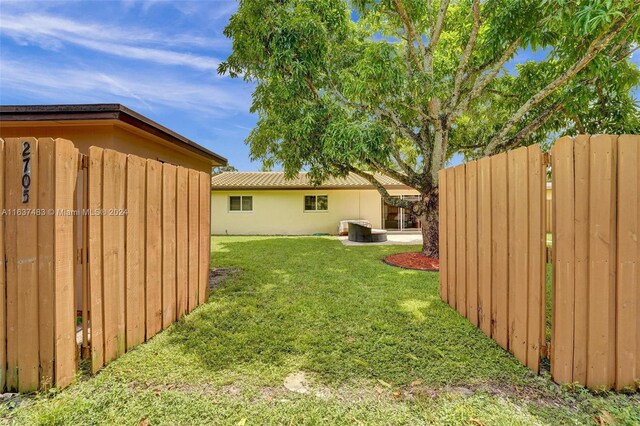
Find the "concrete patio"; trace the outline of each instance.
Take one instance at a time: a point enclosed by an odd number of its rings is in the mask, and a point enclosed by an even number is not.
[[[420,231],[410,232],[394,232],[392,231],[387,233],[387,241],[383,242],[370,243],[356,242],[349,241],[347,236],[338,236],[337,238],[346,246],[363,246],[386,245],[422,245],[422,235]]]

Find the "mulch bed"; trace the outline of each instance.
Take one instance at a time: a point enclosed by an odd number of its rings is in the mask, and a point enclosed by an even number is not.
[[[428,257],[418,252],[410,252],[406,253],[400,253],[387,256],[382,260],[387,264],[407,269],[421,270],[426,271],[439,271],[439,261],[440,260]]]

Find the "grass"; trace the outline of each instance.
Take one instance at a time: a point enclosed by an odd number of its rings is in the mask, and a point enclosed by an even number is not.
[[[419,248],[403,246],[345,247],[331,237],[216,237],[213,241],[215,267],[232,268],[232,272],[220,287],[211,292],[210,301],[159,335],[109,365],[95,377],[81,376],[67,390],[39,394],[22,400],[18,407],[5,403],[0,410],[6,421],[18,424],[151,424],[230,424],[234,425],[293,424],[405,424],[482,425],[584,424],[613,421],[623,424],[640,424],[640,395],[594,394],[580,388],[566,388],[555,385],[546,374],[536,376],[438,299],[438,274],[398,269],[380,262],[385,255]],[[306,374],[308,394],[290,392],[282,385],[288,375],[299,372]]]

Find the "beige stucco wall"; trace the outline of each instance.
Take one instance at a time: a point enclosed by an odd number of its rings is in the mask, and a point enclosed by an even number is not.
[[[216,190],[212,192],[212,234],[249,235],[303,235],[317,233],[337,234],[339,221],[350,219],[362,219],[370,221],[375,228],[381,228],[382,201],[379,193],[375,190],[320,190],[313,189],[309,190],[248,190],[238,191]],[[305,195],[328,195],[328,212],[304,212],[304,199]],[[253,195],[253,212],[229,212],[229,197],[233,195]],[[391,190],[391,195],[410,194],[417,194],[417,191],[399,190]]]
[[[72,125],[67,123],[50,124],[33,122],[9,123],[0,123],[0,138],[19,137],[43,137],[62,138],[71,140],[81,153],[88,154],[89,146],[97,146],[139,156],[195,169],[209,173],[211,169],[211,165],[207,159],[153,135],[142,131],[126,123],[98,121]]]

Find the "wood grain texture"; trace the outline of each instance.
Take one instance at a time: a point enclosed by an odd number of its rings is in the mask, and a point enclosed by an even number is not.
[[[482,330],[487,336],[492,337],[492,327],[491,321],[492,303],[492,196],[491,173],[491,160],[488,156],[478,161],[478,256],[478,263],[479,267],[478,280],[478,301],[479,325]]]
[[[90,322],[91,372],[95,373],[104,366],[104,349],[105,345],[104,338],[104,316],[102,274],[102,240],[103,236],[102,215],[98,214],[103,208],[102,200],[103,172],[103,149],[92,145],[89,149],[88,160],[89,186],[88,199],[88,207],[90,212],[89,221],[89,281],[90,303]]]
[[[639,306],[640,292],[640,272],[638,268],[640,257],[640,246],[638,239],[640,232],[640,166],[640,136],[625,135],[618,138],[618,191],[617,196],[619,208],[618,217],[617,239],[616,312],[616,365],[615,378],[616,388],[620,390],[626,387],[635,387],[635,380],[640,377],[640,373],[637,369],[638,361],[638,340],[637,319],[640,314]]]
[[[176,232],[176,278],[177,282],[176,301],[177,317],[179,318],[187,313],[188,301],[188,264],[189,260],[188,243],[189,232],[188,223],[188,170],[182,167],[178,167],[177,173],[176,222],[177,229]]]
[[[105,342],[105,363],[112,361],[126,352],[126,323],[125,314],[126,310],[125,293],[125,216],[121,213],[125,208],[126,174],[125,175],[126,158],[124,154],[111,150],[105,150],[103,156],[103,207],[104,211],[103,222],[103,279]]]
[[[492,207],[492,280],[493,285],[492,294],[492,338],[503,348],[508,349],[508,237],[508,187],[507,154],[499,154],[491,157]]]
[[[448,269],[448,291],[449,305],[455,309],[457,297],[456,292],[456,280],[457,262],[459,261],[456,256],[456,209],[455,169],[450,168],[446,170],[447,178],[447,192],[446,196],[447,202],[447,215],[448,227],[446,231],[448,243],[447,248],[447,253],[448,259],[447,263]]]
[[[589,246],[589,213],[590,191],[589,164],[590,164],[589,135],[579,135],[574,140],[574,156],[575,222],[575,255],[574,320],[573,343],[573,381],[585,384],[587,373],[587,349],[588,341],[587,324],[588,318]]]
[[[589,313],[588,328],[587,387],[611,387],[614,383],[615,374],[610,364],[615,346],[613,324],[615,320],[614,304],[615,278],[615,234],[613,225],[615,221],[615,163],[616,137],[605,135],[600,136],[592,136],[590,140],[590,157],[598,159],[590,164],[590,194],[597,194],[597,197],[591,197],[589,204],[589,300],[588,309]]]
[[[447,174],[445,168],[438,171],[439,185],[438,191],[439,195],[439,248],[440,258],[439,287],[440,297],[444,302],[449,303],[447,287],[448,275],[447,265],[448,259],[448,255],[447,238],[448,234],[447,230],[448,226],[447,207]]]
[[[176,167],[170,164],[164,163],[162,169],[162,242],[162,303],[163,307],[162,324],[162,329],[166,328],[174,322],[176,318],[176,292],[177,288],[176,283]]]
[[[555,381],[562,383],[569,383],[573,381],[574,304],[575,272],[575,226],[574,157],[574,147],[572,138],[568,137],[558,139],[552,149],[553,169],[554,231],[553,239],[554,251],[553,258],[554,264],[552,330],[552,356],[551,371]]]
[[[509,306],[508,310],[509,326],[509,348],[516,358],[524,364],[527,364],[527,341],[528,319],[531,314],[528,310],[529,269],[529,186],[528,153],[526,147],[522,147],[508,153],[509,195],[509,265],[508,269],[509,273]]]
[[[6,330],[7,325],[6,296],[7,289],[6,274],[6,269],[0,266],[0,391],[4,392],[6,381],[6,367],[7,359]],[[0,210],[5,209],[5,201],[4,197],[5,189],[5,145],[4,140],[0,139],[0,188],[3,194],[0,198]],[[5,215],[0,215],[0,259],[5,259]]]
[[[455,172],[455,194],[456,224],[456,280],[455,284],[456,288],[456,310],[463,316],[467,316],[466,307],[466,271],[467,240],[466,225],[466,194],[465,165],[461,165],[454,168]]]
[[[54,215],[48,213],[37,216],[38,281],[39,285],[38,306],[39,313],[40,369],[40,387],[46,390],[53,385],[54,341],[54,302],[55,298],[54,267],[54,242],[55,230]],[[55,180],[54,156],[55,152],[54,141],[50,138],[40,138],[38,145],[38,172],[40,183],[38,187],[38,200],[39,208],[48,211],[55,208],[55,197],[51,185]]]
[[[546,232],[545,224],[546,194],[546,166],[543,160],[540,145],[532,145],[527,148],[528,174],[528,191],[529,201],[528,224],[529,244],[528,273],[528,283],[527,304],[528,308],[527,329],[527,352],[526,365],[535,372],[539,372],[540,361],[546,338]]]
[[[162,237],[161,228],[162,218],[161,214],[162,200],[162,164],[154,160],[147,160],[146,189],[146,305],[146,340],[158,333],[162,326]]]
[[[199,179],[198,172],[194,170],[189,170],[189,179],[188,183],[189,187],[188,212],[189,260],[188,268],[189,282],[189,287],[188,310],[190,312],[198,306],[199,296],[198,297],[199,283],[199,241],[198,237],[199,229]]]
[[[466,164],[466,250],[466,307],[467,317],[474,326],[478,326],[479,322],[478,317],[478,197],[478,187],[477,164],[475,160]]]
[[[199,304],[205,303],[208,297],[209,272],[211,259],[211,241],[209,228],[210,220],[211,190],[211,175],[200,171],[199,176],[199,271],[199,290],[198,294]]]
[[[126,165],[126,254],[125,258],[126,278],[126,346],[127,350],[145,341],[145,262],[146,258],[145,227],[146,211],[145,207],[146,195],[146,161],[140,157],[128,155]]]
[[[54,224],[56,231],[54,243],[55,297],[55,385],[62,388],[68,386],[72,381],[77,369],[76,358],[75,318],[75,294],[73,285],[75,257],[73,252],[74,244],[74,221],[72,216],[57,213],[54,219]],[[76,186],[78,171],[78,151],[70,140],[55,139],[55,180],[54,184],[55,198],[55,208],[57,212],[64,210],[70,211],[74,208],[74,193]]]

